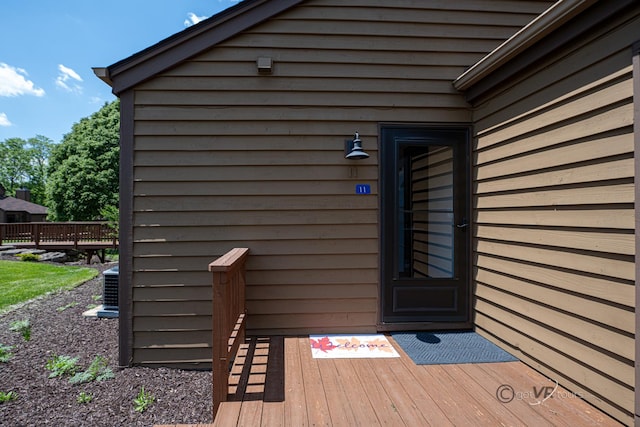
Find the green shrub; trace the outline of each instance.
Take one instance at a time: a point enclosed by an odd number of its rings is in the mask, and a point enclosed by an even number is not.
[[[78,403],[82,404],[89,403],[91,402],[93,398],[93,394],[89,393],[87,393],[83,391],[84,392],[80,392],[76,399]]]
[[[114,378],[115,376],[112,370],[108,366],[107,359],[101,356],[96,356],[88,368],[84,371],[75,373],[75,375],[69,379],[69,382],[73,384],[79,384],[89,382],[96,380],[98,382]]]
[[[46,369],[50,371],[49,378],[60,377],[66,375],[72,375],[76,373],[79,369],[77,365],[78,359],[77,357],[73,358],[69,356],[62,356],[54,355],[45,365]]]
[[[0,391],[0,404],[6,402],[13,400],[16,400],[18,396],[16,392],[11,391],[7,392]]]
[[[142,413],[155,401],[155,397],[149,393],[145,392],[143,385],[137,396],[133,401],[135,411]]]
[[[40,260],[40,256],[36,254],[30,253],[23,253],[16,256],[22,260],[20,261],[31,262],[36,262]]]
[[[5,363],[9,361],[13,356],[12,352],[10,351],[14,348],[11,346],[5,346],[1,344],[0,345],[0,361],[1,363]]]
[[[62,312],[69,308],[72,308],[80,304],[77,302],[72,302],[70,303],[65,305],[57,308],[56,310],[59,312]]]
[[[22,336],[25,341],[29,341],[31,336],[31,327],[29,319],[22,319],[24,320],[15,321],[11,323],[10,330],[12,331],[19,332]]]

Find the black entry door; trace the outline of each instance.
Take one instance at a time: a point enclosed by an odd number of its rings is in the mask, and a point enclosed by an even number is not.
[[[414,322],[425,323],[438,322],[433,327],[447,327],[443,323],[460,325],[470,321],[469,252],[470,233],[468,203],[469,127],[410,127],[386,126],[381,129],[382,247],[381,255],[382,277],[381,295],[383,324]]]

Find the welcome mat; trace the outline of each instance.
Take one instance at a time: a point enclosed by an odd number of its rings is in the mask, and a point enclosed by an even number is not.
[[[467,332],[448,331],[444,332],[399,332],[390,334],[396,342],[417,365],[440,364],[487,363],[517,361],[518,359],[491,342],[474,332]]]
[[[309,337],[311,348],[313,358],[381,358],[400,357],[398,353],[384,335],[348,335],[341,334],[337,335],[310,335]]]

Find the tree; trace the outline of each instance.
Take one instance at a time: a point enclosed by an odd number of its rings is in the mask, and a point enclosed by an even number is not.
[[[31,196],[31,201],[38,204],[46,204],[46,186],[48,161],[54,144],[52,140],[41,135],[31,138],[27,142],[27,148],[29,157],[30,169],[30,176],[29,183],[24,186],[30,190]]]
[[[119,183],[118,179],[119,147],[119,102],[117,100],[106,104],[97,112],[73,125],[71,132],[65,135],[61,143],[54,148],[49,159],[47,183],[46,187],[47,205],[50,209],[50,218],[55,221],[79,221],[103,219],[102,211],[117,209]]]
[[[20,138],[11,138],[4,141],[0,147],[0,181],[8,192],[10,194],[15,193],[15,190],[23,185],[28,181],[29,175],[29,155],[26,145],[26,141]]]
[[[10,138],[0,144],[0,182],[5,188],[8,194],[15,194],[15,190],[21,188],[30,189],[32,202],[40,204],[45,204],[45,185],[47,177],[47,164],[53,143],[50,139],[41,135],[37,136],[26,141],[19,138]]]

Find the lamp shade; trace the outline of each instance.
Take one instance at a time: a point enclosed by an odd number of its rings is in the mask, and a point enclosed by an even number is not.
[[[347,141],[347,146],[345,158],[351,160],[359,160],[369,158],[369,154],[364,151],[362,147],[362,142],[358,132],[355,132],[354,139],[351,141]]]

